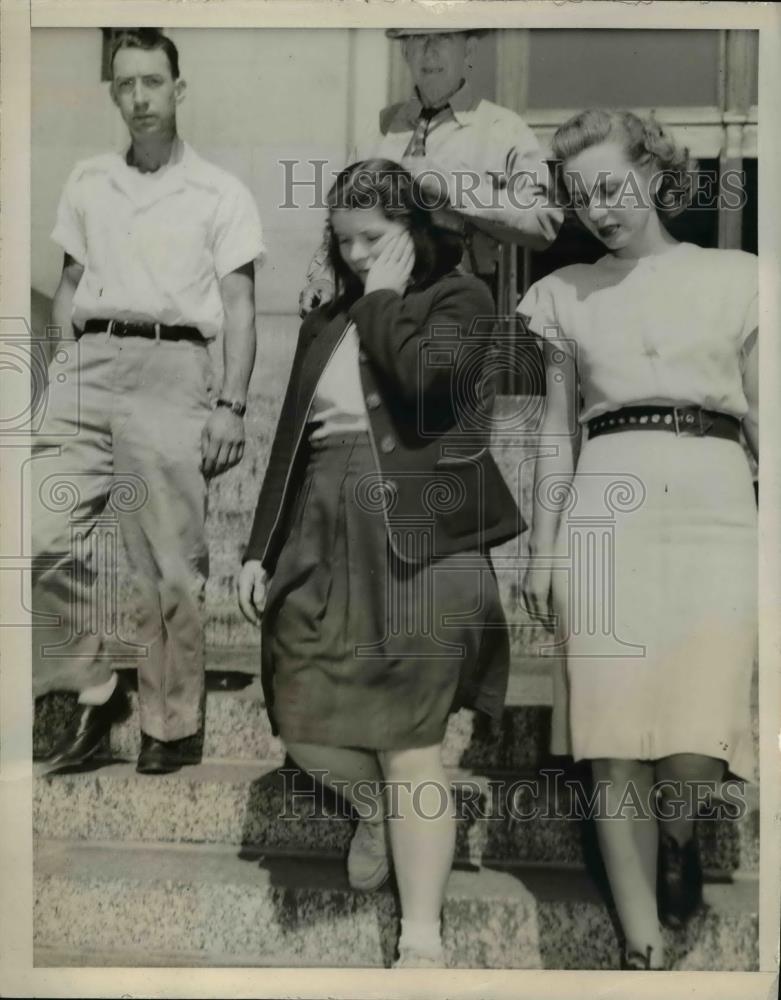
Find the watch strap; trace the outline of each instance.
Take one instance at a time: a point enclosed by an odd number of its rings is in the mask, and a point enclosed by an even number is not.
[[[215,407],[223,407],[227,408],[236,415],[242,418],[246,413],[247,408],[245,404],[239,401],[227,399],[223,397],[219,397],[215,403]]]

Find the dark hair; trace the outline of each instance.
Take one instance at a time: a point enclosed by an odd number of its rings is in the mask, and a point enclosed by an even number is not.
[[[362,284],[343,259],[330,221],[333,211],[340,209],[379,209],[385,218],[400,221],[405,227],[413,240],[415,259],[411,279],[413,288],[424,288],[455,268],[463,256],[464,242],[462,233],[440,223],[436,210],[442,207],[443,199],[435,199],[416,182],[410,173],[393,160],[374,158],[352,164],[340,172],[327,197],[329,220],[326,226],[329,260],[336,276],[336,294],[332,309],[334,313],[352,304],[362,293]]]
[[[655,206],[660,213],[669,217],[680,213],[691,203],[697,164],[690,156],[688,147],[679,147],[653,116],[644,120],[632,112],[590,109],[577,114],[558,128],[553,137],[552,146],[556,170],[558,194],[567,205],[568,197],[562,183],[561,166],[566,160],[613,137],[623,143],[629,162],[640,165],[650,165],[659,178],[654,191]]]
[[[116,36],[113,43],[110,63],[113,75],[114,58],[120,49],[138,49],[149,50],[162,49],[167,56],[171,71],[172,78],[176,80],[180,76],[178,51],[173,41],[165,35],[157,28],[134,28],[120,31]]]

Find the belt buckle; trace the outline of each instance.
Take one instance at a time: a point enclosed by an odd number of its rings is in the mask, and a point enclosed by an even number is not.
[[[706,430],[703,420],[702,407],[681,407],[675,406],[673,409],[673,417],[676,436],[683,434],[693,434],[700,437],[705,436]],[[696,411],[697,417],[697,423],[696,428],[685,426],[694,423],[694,418],[691,411]]]

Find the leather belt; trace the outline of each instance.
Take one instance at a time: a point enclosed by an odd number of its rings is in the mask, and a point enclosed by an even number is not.
[[[171,326],[160,324],[100,319],[90,319],[85,322],[83,333],[98,333],[108,331],[111,336],[125,337],[129,336],[142,337],[147,339],[172,341],[185,340],[200,343],[205,343],[205,339],[197,327],[181,325]]]
[[[603,414],[588,421],[589,440],[603,434],[637,430],[659,430],[687,436],[711,436],[736,441],[740,441],[741,421],[732,415],[695,406],[629,406]]]

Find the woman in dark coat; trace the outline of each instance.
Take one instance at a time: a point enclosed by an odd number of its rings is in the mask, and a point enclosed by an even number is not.
[[[391,161],[373,160],[351,165],[339,175],[329,197],[330,254],[341,292],[332,305],[314,311],[304,320],[240,579],[240,604],[247,618],[262,625],[262,671],[269,715],[294,761],[350,797],[361,817],[348,856],[348,874],[353,887],[374,890],[389,876],[388,832],[403,910],[398,966],[443,965],[439,919],[454,849],[456,820],[440,752],[449,713],[465,705],[498,717],[506,690],[509,654],[507,630],[488,549],[517,535],[523,527],[519,511],[488,449],[493,395],[489,373],[495,308],[485,285],[456,269],[463,250],[461,236],[444,227],[409,174]]]

